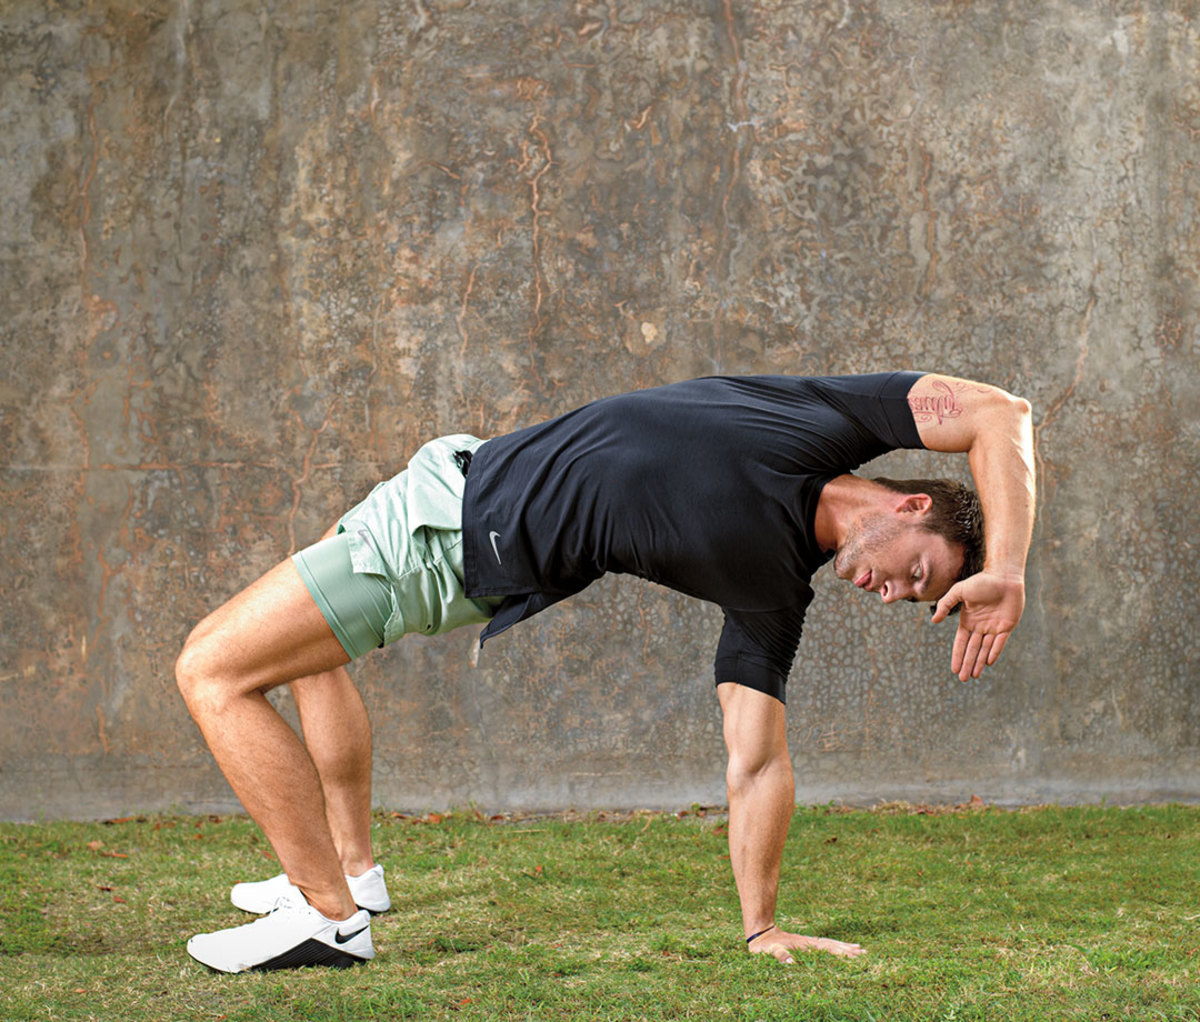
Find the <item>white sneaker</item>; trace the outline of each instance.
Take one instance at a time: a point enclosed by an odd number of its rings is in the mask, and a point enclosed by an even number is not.
[[[233,905],[245,911],[257,914],[269,913],[281,897],[304,899],[299,889],[292,885],[285,874],[280,874],[264,881],[237,883],[231,890],[230,898]],[[355,877],[347,875],[346,879],[352,896],[357,906],[374,914],[387,912],[392,904],[385,884],[383,867],[377,864],[362,875]]]
[[[321,965],[343,968],[371,960],[375,956],[370,929],[370,914],[362,909],[342,922],[329,920],[302,899],[282,898],[267,916],[247,924],[191,937],[186,949],[193,958],[216,971],[234,973],[256,970],[269,970]]]

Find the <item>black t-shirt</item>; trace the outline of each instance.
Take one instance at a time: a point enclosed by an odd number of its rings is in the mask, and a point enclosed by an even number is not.
[[[467,478],[463,505],[465,585],[468,597],[507,596],[482,636],[484,640],[583,588],[607,572],[630,573],[721,606],[726,618],[716,657],[716,682],[734,681],[782,698],[811,594],[810,577],[832,555],[818,548],[812,523],[824,483],[889,450],[922,447],[906,397],[921,373],[899,372],[841,377],[709,377],[602,399],[555,419],[489,441],[475,452]]]

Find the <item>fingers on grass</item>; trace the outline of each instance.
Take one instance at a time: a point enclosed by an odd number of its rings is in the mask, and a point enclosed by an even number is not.
[[[829,946],[825,949],[838,956],[852,959],[857,957],[866,953],[866,949],[857,944],[834,941],[828,941]]]

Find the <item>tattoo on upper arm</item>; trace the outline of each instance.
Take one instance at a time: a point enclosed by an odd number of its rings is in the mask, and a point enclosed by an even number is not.
[[[930,383],[937,393],[921,395],[910,395],[907,399],[916,422],[922,423],[935,421],[940,424],[950,418],[956,418],[963,414],[964,410],[951,387],[941,380],[934,380]]]

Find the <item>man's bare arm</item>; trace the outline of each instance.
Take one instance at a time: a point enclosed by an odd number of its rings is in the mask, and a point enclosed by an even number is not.
[[[794,779],[787,749],[783,704],[771,696],[737,684],[727,683],[717,686],[724,717],[724,733],[729,756],[727,777],[730,808],[729,841],[731,861],[741,904],[745,937],[756,937],[747,944],[749,952],[770,954],[784,964],[792,964],[795,951],[820,950],[851,958],[864,953],[860,945],[790,933],[774,925],[782,853],[794,805]]]
[[[942,622],[954,606],[962,604],[951,669],[963,680],[980,675],[984,667],[995,662],[1023,613],[1025,563],[1032,535],[1035,510],[1035,476],[1031,408],[1027,401],[990,385],[930,373],[920,378],[907,395],[922,442],[928,450],[968,454],[970,466],[983,509],[986,552],[983,571],[953,586],[938,603],[933,621]]]

